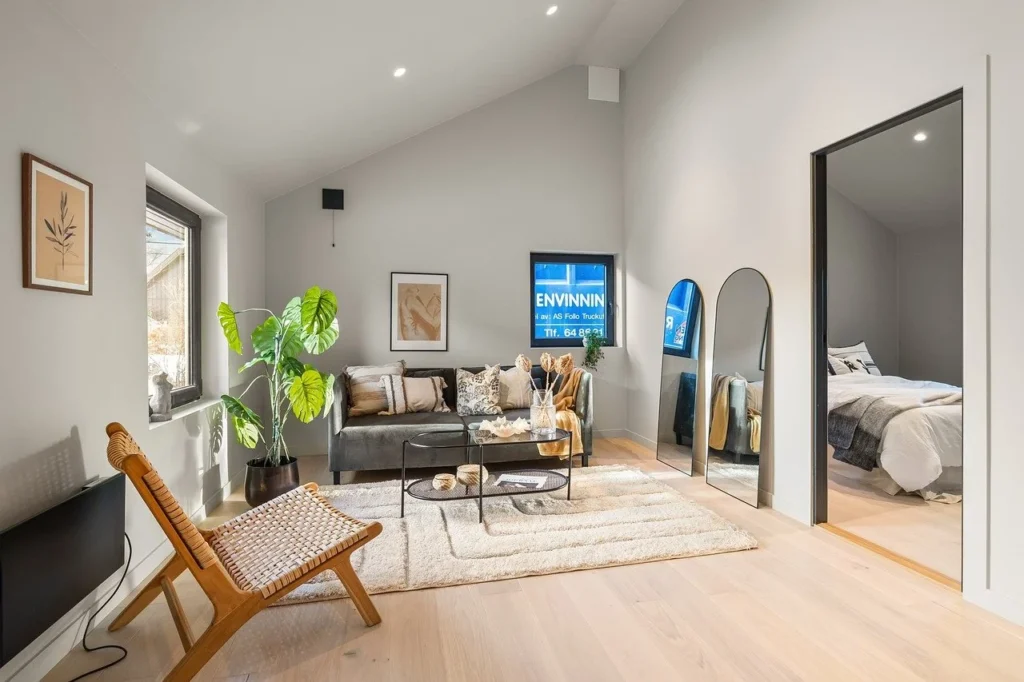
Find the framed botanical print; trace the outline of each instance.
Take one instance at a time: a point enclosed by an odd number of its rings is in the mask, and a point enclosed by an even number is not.
[[[23,287],[92,295],[93,184],[28,153],[23,153],[22,161]]]
[[[391,345],[391,351],[448,351],[448,274],[439,274],[391,272]]]

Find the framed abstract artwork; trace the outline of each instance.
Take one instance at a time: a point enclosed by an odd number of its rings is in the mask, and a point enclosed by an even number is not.
[[[448,351],[448,274],[391,272],[391,305],[390,310],[391,342],[390,347],[392,351]]]
[[[23,287],[88,295],[92,295],[93,189],[92,184],[58,167],[25,152],[22,156]]]

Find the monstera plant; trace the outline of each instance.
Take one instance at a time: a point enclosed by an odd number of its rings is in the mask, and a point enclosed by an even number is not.
[[[269,315],[251,334],[253,356],[239,371],[258,366],[261,370],[237,398],[224,394],[221,399],[230,417],[238,442],[253,450],[263,441],[267,455],[250,460],[247,472],[246,495],[251,504],[262,496],[268,499],[299,485],[296,461],[288,455],[283,429],[290,415],[305,423],[311,422],[319,414],[327,415],[333,405],[335,376],[330,373],[323,373],[301,359],[304,354],[319,355],[331,348],[338,338],[337,299],[333,292],[313,286],[301,297],[292,298],[279,316],[261,307],[236,311],[223,302],[216,311],[229,348],[240,355],[244,350],[238,327],[237,316],[252,313],[265,313]],[[269,393],[269,424],[265,424],[258,414],[245,404],[244,398],[257,385],[264,386]],[[253,468],[272,468],[286,466],[294,470],[294,481],[289,474],[279,487],[266,482],[267,472],[250,477]],[[250,478],[257,489],[250,500]],[[269,485],[270,489],[264,491],[270,496],[257,494]],[[275,481],[282,476],[275,473]]]

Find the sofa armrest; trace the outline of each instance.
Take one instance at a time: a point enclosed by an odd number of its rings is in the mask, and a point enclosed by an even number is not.
[[[347,416],[348,409],[347,402],[347,389],[345,379],[343,375],[337,375],[334,384],[334,400],[332,408],[328,418],[329,438],[338,435],[344,427]]]
[[[593,399],[593,377],[591,373],[584,370],[577,392],[575,404],[575,411],[581,423],[583,430],[588,432],[592,429],[594,412]]]

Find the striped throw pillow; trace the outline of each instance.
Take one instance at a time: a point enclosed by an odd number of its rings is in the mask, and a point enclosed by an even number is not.
[[[862,341],[852,346],[844,347],[828,347],[828,355],[847,360],[852,360],[856,359],[861,361],[869,374],[881,376],[881,373],[869,352],[865,342]]]
[[[395,363],[373,366],[351,366],[346,368],[344,374],[349,400],[349,417],[376,415],[388,409],[388,405],[385,393],[380,382],[381,377],[385,375],[393,375],[402,376],[405,371],[405,364],[403,360]]]
[[[393,375],[382,375],[379,382],[385,393],[387,404],[387,410],[379,413],[383,415],[393,415],[420,412],[450,412],[450,408],[445,404],[443,389],[448,386],[442,377],[430,377],[416,378]]]

